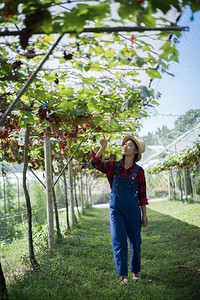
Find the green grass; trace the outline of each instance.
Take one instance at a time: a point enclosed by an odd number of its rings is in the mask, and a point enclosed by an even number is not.
[[[119,286],[120,280],[116,275],[113,258],[109,225],[109,210],[93,208],[87,211],[75,228],[68,234],[64,236],[62,243],[56,244],[55,250],[48,252],[45,236],[42,232],[35,234],[37,259],[41,266],[40,270],[31,270],[28,261],[28,246],[26,240],[17,241],[9,246],[5,244],[2,248],[1,260],[7,280],[9,298],[19,300],[28,299],[49,300],[72,299],[178,299],[200,299],[200,278],[199,274],[200,264],[200,229],[197,225],[199,221],[199,204],[181,203],[177,201],[165,201],[156,203],[151,203],[148,208],[149,227],[142,230],[142,281],[132,282],[130,272],[128,285]],[[63,219],[66,214],[62,213]],[[22,249],[26,249],[25,254]]]
[[[150,203],[148,207],[152,209],[161,213],[169,215],[186,223],[200,227],[200,201],[189,201],[172,200],[174,201],[169,200],[168,201],[156,202]]]

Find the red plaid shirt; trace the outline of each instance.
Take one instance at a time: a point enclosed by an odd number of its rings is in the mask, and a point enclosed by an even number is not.
[[[95,157],[95,153],[92,157],[92,166],[101,172],[106,174],[108,180],[111,188],[114,177],[114,172],[113,174],[115,164],[116,162],[115,161],[103,162],[102,161],[102,156],[98,157]],[[147,197],[146,194],[146,183],[145,178],[144,171],[142,167],[140,167],[138,171],[137,175],[135,178],[136,188],[137,190],[140,203],[141,207],[143,205],[147,205],[148,203]],[[122,177],[132,178],[132,174],[134,173],[136,165],[135,163],[128,169],[126,170],[123,163],[122,164],[119,168],[119,171],[117,176]]]

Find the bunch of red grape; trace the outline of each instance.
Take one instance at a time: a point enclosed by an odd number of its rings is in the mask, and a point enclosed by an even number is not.
[[[16,60],[16,61],[12,63],[12,67],[15,71],[15,69],[19,69],[20,67],[23,63],[22,64],[21,60]]]
[[[69,53],[67,54],[65,50],[63,54],[65,60],[71,60],[73,57],[73,53]]]
[[[42,105],[39,106],[38,114],[40,123],[41,123],[46,119],[47,113],[47,109]]]
[[[32,48],[33,49],[28,49],[25,54],[25,56],[29,59],[30,59],[36,56],[35,50]]]
[[[9,135],[8,131],[5,129],[0,129],[0,135],[1,139],[7,139]]]
[[[15,118],[9,118],[11,117],[7,118],[3,126],[5,128],[1,130],[5,131],[4,130],[8,132],[9,135],[12,131],[19,131],[18,120]]]

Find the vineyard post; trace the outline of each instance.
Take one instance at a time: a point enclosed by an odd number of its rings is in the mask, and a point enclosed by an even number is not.
[[[64,186],[65,204],[66,210],[66,214],[67,228],[68,232],[70,230],[69,215],[68,202],[68,198],[67,185],[65,171],[62,174],[63,178]],[[61,170],[62,168],[63,170],[64,166],[62,155],[60,155]]]
[[[34,252],[33,240],[32,223],[32,210],[30,198],[29,191],[27,183],[28,183],[27,176],[28,161],[29,153],[29,141],[31,129],[29,126],[29,124],[27,124],[25,134],[24,146],[23,153],[23,163],[24,161],[23,168],[23,186],[24,194],[26,202],[27,211],[28,231],[28,237],[29,253],[30,261],[32,265],[34,268],[39,267],[39,265],[36,260]]]
[[[192,183],[192,179],[190,175],[190,171],[191,170],[187,169],[187,173],[188,183],[189,193],[191,196],[192,201],[193,199],[193,192]]]
[[[195,193],[194,184],[194,174],[192,170],[192,173],[190,175],[191,184],[192,194],[192,200],[194,200]]]
[[[92,201],[91,188],[91,183],[89,183],[89,193],[90,203],[92,206]]]
[[[174,173],[176,173],[174,171],[174,167],[172,170],[171,168],[171,183],[173,196],[173,200],[175,198],[176,200],[176,177]],[[174,179],[175,177],[175,181]]]
[[[170,169],[170,181],[171,195],[171,199],[174,199],[175,197],[175,188],[173,178],[173,169]]]
[[[88,194],[89,204],[93,205],[92,204],[91,188],[91,181],[92,179],[89,174],[88,179],[88,187],[87,191],[88,189]]]
[[[3,185],[3,192],[4,206],[4,211],[5,217],[7,213],[6,200],[6,193],[5,180],[5,176],[4,171],[2,171]]]
[[[74,198],[77,211],[79,218],[80,216],[79,207],[78,203],[77,190],[77,184],[78,186],[76,173],[76,169],[75,167],[75,171],[73,179],[74,181],[73,180],[74,186]]]
[[[73,178],[72,163],[72,159],[69,163],[69,181],[70,197],[70,214],[71,226],[73,226],[75,222],[74,206],[74,202],[73,187]]]
[[[184,184],[184,189],[186,200],[187,198],[187,188],[186,179],[185,168],[183,168],[183,172]]]
[[[183,199],[183,193],[182,188],[181,177],[181,173],[179,168],[178,170],[179,182],[180,186],[181,198],[182,201]]]
[[[86,200],[86,204],[87,206],[89,202],[88,199],[88,187],[87,176],[87,172],[85,172],[85,188]]]
[[[188,170],[185,168],[183,168],[184,181],[184,185],[186,200],[190,194],[191,196],[192,197],[193,197],[192,192],[191,178],[190,178]]]
[[[47,214],[48,234],[48,243],[49,249],[53,248],[54,246],[54,231],[53,212],[53,206],[52,187],[52,170],[51,147],[50,138],[48,137],[44,137],[44,147],[45,167],[46,187],[46,192],[47,210]]]
[[[168,170],[168,193],[169,199],[172,199],[172,194],[171,181],[171,177],[170,170]]]
[[[82,171],[80,171],[80,192],[81,206],[81,214],[83,214],[83,184]]]
[[[171,182],[170,170],[168,170],[168,187],[169,195],[169,199],[172,199],[172,195]]]
[[[53,187],[52,190],[53,202],[54,206],[55,218],[56,223],[57,235],[58,239],[61,240],[62,236],[59,223],[59,217],[57,203],[55,189],[55,187]]]

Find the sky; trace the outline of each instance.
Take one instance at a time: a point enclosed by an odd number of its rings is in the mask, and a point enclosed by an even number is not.
[[[178,23],[179,26],[189,26],[189,31],[183,31],[177,45],[177,49],[179,52],[179,62],[171,62],[168,72],[174,75],[163,74],[161,79],[154,79],[150,87],[162,94],[158,101],[159,105],[152,110],[151,115],[148,119],[143,119],[141,123],[143,127],[140,131],[140,136],[144,136],[149,132],[155,132],[157,128],[161,128],[164,124],[171,130],[174,126],[174,122],[179,116],[184,114],[191,109],[200,109],[200,11],[193,14],[192,13],[189,7],[186,7]]]

